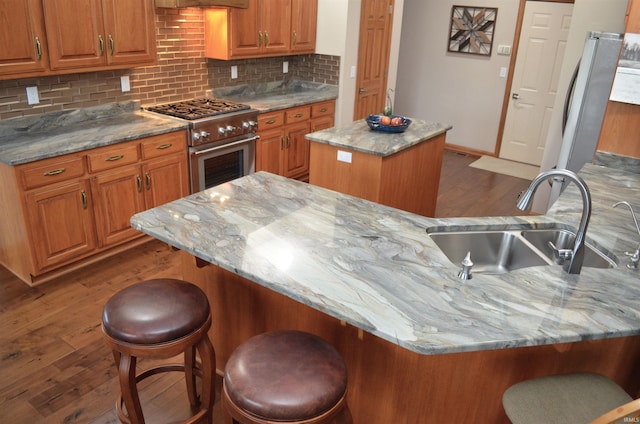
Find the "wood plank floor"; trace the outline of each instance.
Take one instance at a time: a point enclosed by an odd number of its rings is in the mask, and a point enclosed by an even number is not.
[[[119,390],[112,355],[101,340],[101,311],[106,300],[119,290],[135,282],[158,277],[182,278],[176,255],[169,247],[157,241],[152,241],[136,248],[35,288],[29,287],[0,266],[0,423],[118,423],[114,405]],[[517,194],[528,186],[528,181],[467,167],[476,157],[445,151],[436,215],[440,217],[469,216],[500,216],[522,214],[515,207]],[[145,413],[148,423],[173,423],[189,415],[184,382],[177,372],[146,379],[140,386]],[[220,422],[220,405],[217,401],[214,423]],[[138,366],[146,368],[154,363],[142,360]]]

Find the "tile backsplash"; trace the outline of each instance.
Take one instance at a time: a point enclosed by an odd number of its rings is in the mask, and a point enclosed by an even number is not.
[[[80,108],[134,100],[140,101],[142,105],[170,102],[205,96],[207,91],[215,88],[276,81],[301,80],[338,85],[340,60],[339,56],[307,55],[225,61],[204,58],[204,26],[202,9],[196,8],[179,9],[156,9],[156,24],[158,63],[154,66],[129,69],[20,79],[0,81],[0,119],[39,114],[63,110]],[[26,89],[30,86],[38,86],[40,104],[27,105]],[[123,93],[120,86],[120,77],[125,75],[130,77],[131,91]],[[231,79],[231,68],[234,64],[238,69],[238,79]],[[283,73],[283,61],[289,62],[289,73]]]

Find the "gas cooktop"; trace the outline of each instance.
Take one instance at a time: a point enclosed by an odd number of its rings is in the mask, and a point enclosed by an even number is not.
[[[187,120],[194,120],[229,113],[250,109],[249,105],[242,104],[226,100],[213,98],[203,98],[147,107],[146,110],[180,118]]]

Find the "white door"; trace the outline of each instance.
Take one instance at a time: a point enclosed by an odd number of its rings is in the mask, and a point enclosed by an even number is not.
[[[499,157],[534,165],[541,165],[550,120],[557,92],[557,86],[573,11],[573,4],[552,2],[526,1],[519,44],[513,75],[510,100],[508,105]]]

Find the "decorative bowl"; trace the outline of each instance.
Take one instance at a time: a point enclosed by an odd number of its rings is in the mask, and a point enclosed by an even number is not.
[[[389,116],[391,119],[400,118],[402,122],[401,125],[386,125],[381,123],[380,120],[383,115],[369,115],[366,119],[367,124],[372,130],[390,133],[401,133],[405,131],[409,126],[411,124],[411,120],[402,116],[394,115]]]

